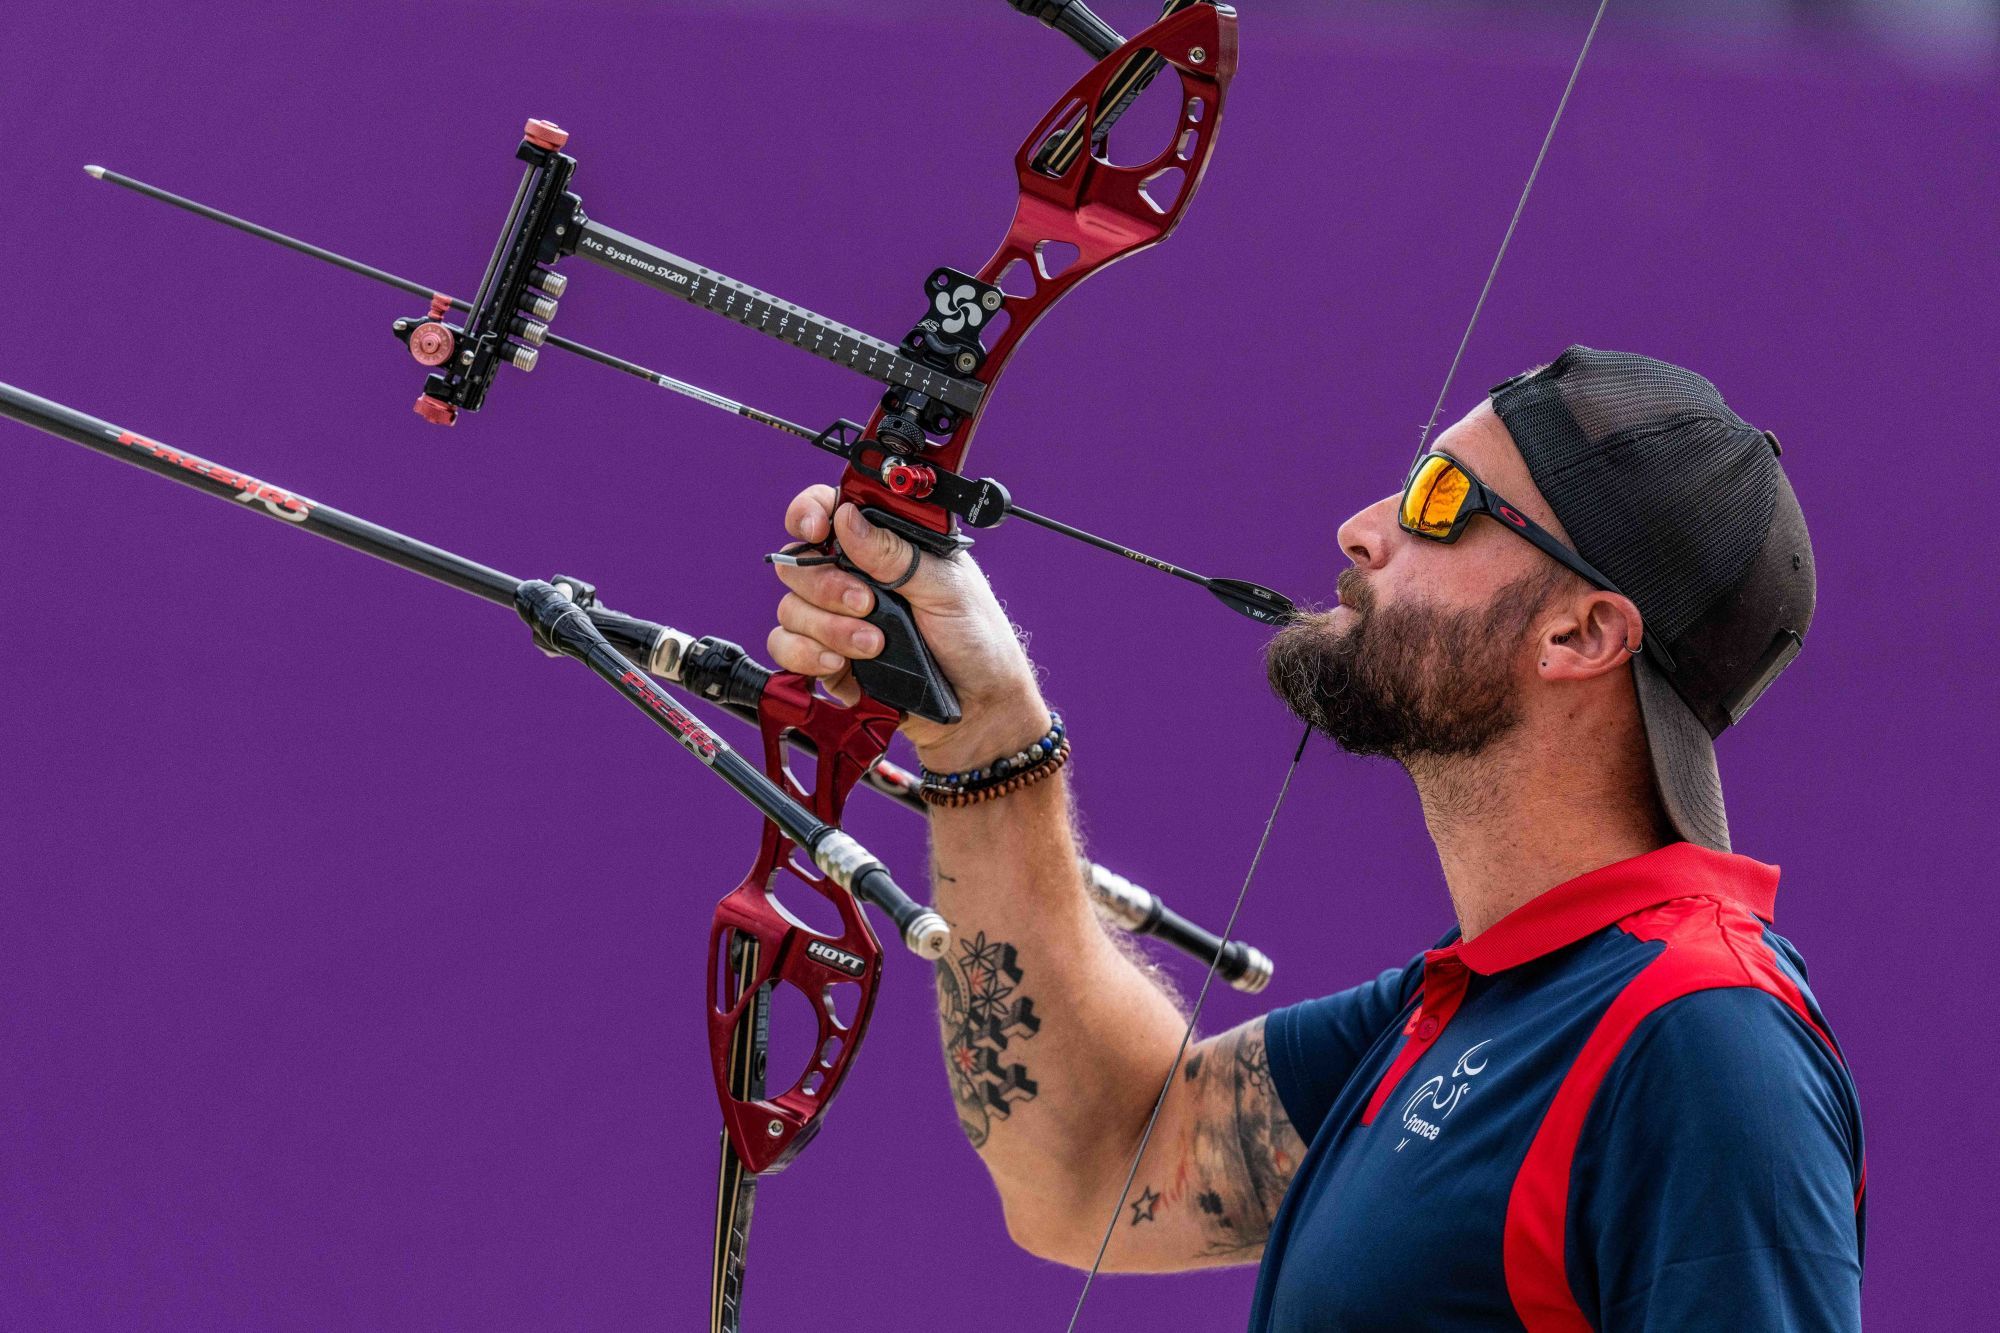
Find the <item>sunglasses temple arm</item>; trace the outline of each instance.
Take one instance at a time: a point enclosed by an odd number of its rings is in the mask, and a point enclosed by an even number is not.
[[[1574,551],[1565,546],[1546,530],[1524,516],[1519,531],[1541,549],[1601,590],[1626,596],[1612,581]],[[1649,634],[1644,637],[1642,648],[1668,675],[1677,669],[1674,659],[1661,642]]]

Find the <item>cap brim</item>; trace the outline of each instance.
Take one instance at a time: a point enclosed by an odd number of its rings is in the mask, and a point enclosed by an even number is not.
[[[1633,668],[1643,722],[1647,735],[1651,762],[1665,810],[1675,829],[1688,841],[1725,853],[1731,850],[1729,828],[1712,740],[1703,724],[1651,662],[1643,656],[1634,661]]]

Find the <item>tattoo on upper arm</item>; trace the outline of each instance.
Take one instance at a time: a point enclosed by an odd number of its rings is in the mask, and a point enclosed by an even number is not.
[[[1268,1050],[1260,1033],[1254,1040],[1241,1041],[1236,1052],[1236,1062],[1242,1089],[1262,1097],[1269,1097],[1275,1094],[1270,1077]]]
[[[1207,1049],[1194,1052],[1183,1066],[1195,1120],[1192,1143],[1166,1180],[1145,1184],[1135,1199],[1130,1226],[1171,1217],[1183,1209],[1199,1230],[1204,1254],[1250,1258],[1265,1244],[1279,1204],[1306,1148],[1276,1097],[1261,1023],[1217,1039]]]
[[[1014,945],[988,939],[983,931],[970,940],[957,940],[957,953],[937,962],[937,988],[940,1029],[948,1073],[962,1131],[975,1148],[984,1146],[994,1119],[1006,1119],[1014,1103],[1032,1099],[1039,1089],[1014,1049],[1015,1044],[1032,1038],[1041,1026],[1031,1000],[1020,993],[1022,974]]]

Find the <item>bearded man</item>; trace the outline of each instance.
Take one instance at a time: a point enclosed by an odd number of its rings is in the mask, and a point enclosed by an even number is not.
[[[1699,375],[1644,357],[1572,347],[1551,365],[1504,382],[1414,464],[1403,488],[1343,523],[1339,606],[1284,628],[1267,653],[1271,684],[1295,713],[1351,752],[1391,757],[1412,776],[1459,926],[1401,968],[1196,1043],[1171,1086],[1103,1263],[1108,1270],[1156,1272],[1261,1261],[1251,1329],[1858,1329],[1865,1178],[1856,1092],[1793,947],[1770,928],[1778,869],[1732,852],[1712,744],[1796,655],[1810,622],[1815,588],[1807,531],[1771,435],[1746,424]],[[959,725],[903,724],[946,801],[931,818],[936,906],[954,925],[958,954],[940,964],[940,1013],[959,1118],[998,1186],[1012,1237],[1034,1254],[1087,1269],[1184,1026],[1175,1004],[1098,926],[1085,885],[1061,768],[1068,744],[1009,621],[971,560],[926,558],[815,486],[787,511],[795,538],[836,542],[875,586],[899,584],[965,712]],[[850,692],[849,662],[880,652],[869,580],[823,565],[791,569],[769,650],[781,665]],[[1022,1030],[1034,1031],[1031,1068],[1004,1049]]]

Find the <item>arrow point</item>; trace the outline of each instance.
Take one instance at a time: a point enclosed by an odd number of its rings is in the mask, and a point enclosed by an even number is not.
[[[105,168],[97,165],[86,165],[83,170],[94,179],[102,179],[105,173]]]

